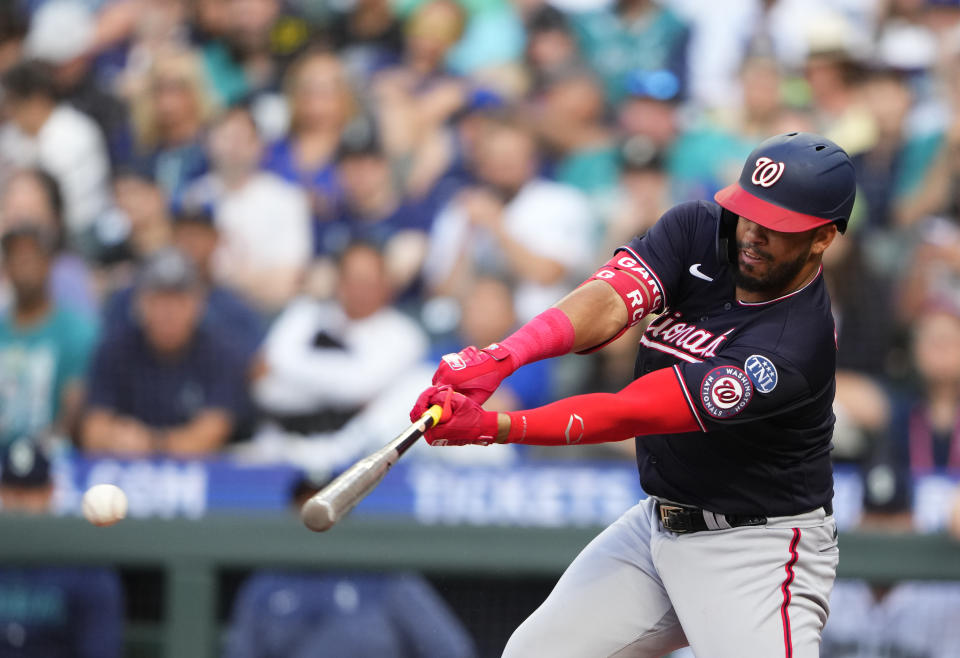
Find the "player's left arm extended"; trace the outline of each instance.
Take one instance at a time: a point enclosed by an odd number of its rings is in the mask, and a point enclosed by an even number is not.
[[[444,405],[444,411],[439,424],[426,433],[425,439],[433,445],[489,444],[494,442],[545,445],[587,444],[618,441],[647,434],[666,434],[699,431],[703,429],[693,411],[678,374],[674,368],[665,368],[645,375],[618,392],[587,394],[566,398],[538,408],[507,413],[486,411],[469,398],[444,387],[430,389],[424,397],[424,403]]]

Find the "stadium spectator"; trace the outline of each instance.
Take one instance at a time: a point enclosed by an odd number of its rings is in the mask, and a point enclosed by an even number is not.
[[[224,340],[228,340],[235,344],[250,361],[249,369],[256,370],[255,357],[265,334],[264,322],[260,314],[242,298],[230,289],[216,283],[213,276],[212,263],[220,238],[212,215],[207,209],[182,209],[172,219],[172,244],[186,255],[195,267],[206,290],[206,307],[203,323],[212,323],[220,328]],[[107,299],[103,310],[104,324],[112,329],[136,323],[136,287],[131,285],[117,291]]]
[[[21,56],[23,43],[29,27],[27,20],[22,14],[20,9],[15,3],[5,3],[0,8],[0,75],[4,74],[10,68],[17,63]]]
[[[324,242],[320,253],[335,254],[352,242],[364,242],[374,245],[383,252],[392,289],[399,293],[408,290],[419,275],[426,253],[429,229],[431,221],[429,200],[418,202],[405,198],[396,180],[373,124],[367,120],[358,120],[349,125],[344,132],[338,149],[336,170],[343,192],[334,220],[323,234]]]
[[[0,320],[0,448],[19,436],[52,436],[71,437],[83,402],[86,368],[97,330],[91,320],[64,308],[52,300],[49,292],[51,270],[56,247],[56,235],[39,226],[27,224],[6,229],[2,237],[3,268],[13,290],[13,305]]]
[[[895,283],[898,289],[896,310],[901,324],[909,323],[922,312],[932,299],[960,308],[960,228],[953,217],[934,217],[917,225],[907,267],[902,269]]]
[[[897,456],[902,464],[908,465],[911,473],[918,475],[941,468],[960,473],[960,312],[948,303],[929,307],[915,319],[912,329],[913,364],[917,377],[917,387],[908,394],[898,397],[894,403],[890,426],[890,434],[898,450]]]
[[[113,177],[113,187],[115,210],[112,222],[101,222],[105,229],[109,227],[110,231],[102,230],[99,241],[103,248],[100,257],[101,262],[113,266],[139,263],[147,255],[170,244],[171,236],[171,217],[165,191],[154,178],[149,167],[126,166],[116,170]],[[111,287],[117,288],[122,283],[112,280]],[[124,283],[128,283],[132,273],[126,272],[127,279]]]
[[[109,155],[113,164],[127,160],[132,155],[132,138],[127,107],[120,99],[101,88],[93,70],[96,23],[94,12],[80,0],[49,0],[33,16],[24,46],[25,56],[48,64],[60,98],[96,122],[106,142]]]
[[[921,189],[921,184],[930,170],[943,142],[943,136],[937,131],[912,134],[907,123],[907,118],[913,104],[913,93],[902,73],[891,69],[872,72],[863,85],[862,93],[876,131],[876,140],[870,148],[854,156],[859,193],[866,207],[865,228],[894,230],[913,224],[924,217],[926,208],[911,204]]]
[[[345,69],[334,54],[321,52],[308,52],[295,61],[288,71],[284,81],[284,89],[290,109],[290,130],[286,137],[269,145],[264,156],[264,167],[292,183],[301,185],[309,196],[313,216],[315,221],[316,245],[322,244],[322,231],[332,217],[339,195],[334,168],[334,158],[342,131],[356,111],[356,103]]]
[[[447,121],[463,106],[467,93],[467,84],[448,70],[448,55],[463,35],[467,19],[466,10],[453,0],[431,0],[420,5],[407,19],[404,26],[404,58],[400,65],[377,73],[370,84],[371,100],[383,135],[385,148],[392,157],[401,158],[411,157],[424,144],[429,144]]]
[[[297,293],[310,258],[310,217],[307,197],[302,189],[269,172],[260,169],[263,146],[249,108],[237,106],[224,112],[210,128],[208,143],[212,171],[195,183],[186,193],[185,202],[190,207],[212,207],[221,242],[214,257],[214,275],[217,282],[235,290],[266,315],[278,312]]]
[[[22,658],[119,658],[122,654],[123,626],[123,592],[119,577],[112,569],[95,567],[26,567],[2,566],[0,573],[0,655]],[[5,514],[45,514],[50,512],[54,491],[48,459],[31,439],[19,439],[3,451],[0,463],[0,507]]]
[[[92,232],[94,224],[109,206],[109,163],[104,140],[96,124],[90,118],[58,100],[51,71],[47,66],[34,62],[21,62],[6,72],[2,79],[5,111],[10,120],[0,129],[0,157],[10,167],[24,168],[39,166],[51,173],[60,185],[64,200],[64,216],[70,243],[86,251],[92,249]]]
[[[303,572],[261,570],[253,573],[242,585],[234,602],[223,658],[308,658],[319,655],[346,656],[353,658],[417,658],[421,657],[470,658],[476,655],[474,643],[453,612],[425,578],[415,573]],[[306,500],[319,489],[306,484],[294,490],[294,507],[298,511]]]
[[[229,288],[216,283],[213,268],[213,260],[220,242],[220,233],[210,212],[204,209],[185,209],[175,215],[173,227],[173,244],[188,257],[196,268],[207,290],[207,319],[222,326],[225,332],[238,346],[243,354],[250,358],[255,355],[266,333],[266,328],[261,316],[249,303]]]
[[[213,115],[216,107],[208,87],[200,59],[191,51],[175,46],[169,46],[159,52],[143,79],[138,81],[132,90],[131,106],[138,158],[145,162],[145,167],[165,191],[171,203],[179,203],[188,185],[208,171],[208,164],[203,142],[205,127]]]
[[[579,66],[553,69],[544,81],[544,89],[540,98],[539,109],[532,118],[538,132],[554,159],[554,178],[559,182],[574,186],[589,196],[598,205],[608,201],[619,175],[615,140],[611,130],[604,124],[605,110],[602,87],[590,70]]]
[[[687,77],[687,48],[690,35],[688,25],[670,7],[652,0],[619,0],[612,7],[581,13],[575,16],[574,25],[583,56],[604,82],[608,103],[617,105],[626,95],[626,79],[631,72],[668,72],[676,77],[682,91]]]
[[[244,420],[248,410],[245,390],[247,359],[236,347],[227,329],[202,322],[206,305],[202,283],[193,265],[181,252],[171,248],[158,251],[146,259],[139,273],[135,301],[137,323],[105,328],[105,336],[94,357],[90,375],[88,409],[82,427],[82,447],[90,453],[138,456],[157,453],[179,456],[198,456],[216,453]]]
[[[644,234],[670,206],[670,186],[663,152],[657,149],[651,140],[641,135],[636,135],[620,142],[617,157],[620,172],[618,190],[604,218],[606,225],[600,253],[611,253],[637,235]]]
[[[30,224],[41,228],[54,236],[56,249],[49,280],[50,294],[56,304],[87,316],[95,316],[97,303],[92,272],[82,257],[65,245],[65,230],[63,218],[63,200],[58,183],[50,174],[40,169],[28,169],[15,172],[6,184],[0,196],[0,233],[11,228]]]
[[[835,584],[830,600],[830,616],[822,635],[821,656],[825,658],[858,658],[864,656],[952,656],[960,653],[960,627],[955,623],[960,616],[960,588],[955,583],[917,582],[872,582],[839,579]],[[864,531],[894,533],[912,532],[914,528],[911,509],[911,480],[902,465],[883,458],[870,464],[864,473],[863,513],[858,528]]]
[[[272,422],[273,430],[296,436],[311,436],[338,430],[426,354],[426,339],[421,329],[411,320],[391,306],[392,292],[383,254],[371,245],[355,244],[347,248],[340,257],[335,301],[318,301],[305,297],[293,301],[271,327],[264,345],[267,373],[254,384],[255,399]]]
[[[377,70],[398,64],[402,56],[403,44],[403,28],[391,2],[387,0],[360,0],[344,10],[335,11],[328,29],[328,38],[347,68],[355,77],[367,79]]]
[[[524,322],[561,297],[568,280],[578,276],[592,254],[596,228],[586,197],[573,188],[538,177],[538,154],[534,137],[529,131],[514,121],[502,120],[487,124],[477,143],[475,174],[480,184],[462,191],[438,216],[432,229],[430,250],[425,265],[426,281],[436,293],[460,295],[469,287],[477,273],[500,273],[512,276],[517,280],[516,302],[519,319]]]
[[[835,32],[826,31],[825,36],[813,42],[804,64],[803,73],[810,91],[811,110],[816,131],[835,141],[852,155],[865,151],[873,145],[877,138],[876,127],[860,93],[860,86],[865,75],[865,63],[843,37]]]
[[[525,52],[525,62],[534,90],[542,89],[544,82],[555,71],[570,67],[579,61],[578,45],[569,21],[564,13],[551,5],[545,3],[536,7],[525,20],[525,26],[527,38]]]
[[[304,47],[310,35],[310,26],[294,14],[287,14],[282,0],[227,0],[223,20],[223,40],[207,41],[203,47],[203,55],[208,77],[221,104],[228,107],[242,101],[250,103],[259,128],[270,138],[278,137],[282,132],[285,116],[277,111],[281,83],[287,63]]]

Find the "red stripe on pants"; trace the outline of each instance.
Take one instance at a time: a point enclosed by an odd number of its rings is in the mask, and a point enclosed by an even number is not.
[[[786,577],[782,584],[781,589],[783,596],[783,601],[781,607],[781,616],[783,624],[783,629],[785,649],[785,658],[792,658],[792,643],[790,621],[788,607],[791,600],[790,586],[794,579],[795,575],[793,569],[798,560],[797,548],[801,534],[799,528],[793,528],[793,537],[789,546],[790,558],[785,565]]]

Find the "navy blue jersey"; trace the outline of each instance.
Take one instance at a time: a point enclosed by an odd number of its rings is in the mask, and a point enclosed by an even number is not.
[[[832,408],[835,387],[836,343],[829,297],[820,272],[805,288],[762,304],[737,301],[730,265],[720,263],[714,246],[721,207],[704,201],[678,205],[666,213],[646,235],[627,244],[620,253],[636,260],[649,274],[662,300],[660,316],[652,321],[641,338],[636,368],[637,376],[668,367],[674,368],[702,432],[638,437],[637,457],[642,487],[649,494],[727,514],[793,515],[831,504],[833,488],[830,452],[834,419]]]

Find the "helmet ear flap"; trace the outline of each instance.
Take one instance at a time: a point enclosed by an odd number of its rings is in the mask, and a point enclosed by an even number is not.
[[[723,207],[718,221],[717,228],[716,244],[717,258],[721,265],[736,265],[737,259],[736,229],[739,217],[735,214]]]

